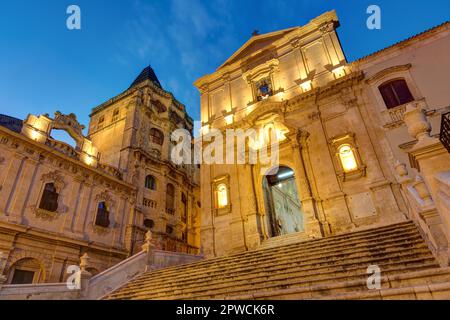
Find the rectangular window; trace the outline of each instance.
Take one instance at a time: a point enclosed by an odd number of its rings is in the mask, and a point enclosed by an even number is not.
[[[104,116],[101,116],[98,121],[97,129],[99,130],[103,128],[105,119]]]
[[[14,270],[13,278],[11,282],[11,284],[32,284],[34,278],[35,272],[31,271],[21,270],[15,269],[17,270]]]
[[[119,109],[115,109],[117,110],[114,110],[112,118],[112,122],[117,122],[115,121],[119,120],[119,116],[120,114]]]

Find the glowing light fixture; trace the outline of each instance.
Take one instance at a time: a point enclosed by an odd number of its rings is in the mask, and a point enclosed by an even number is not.
[[[345,172],[349,172],[354,171],[358,169],[358,167],[355,155],[350,145],[342,145],[339,149],[339,157],[343,168]]]
[[[233,115],[229,115],[225,117],[226,124],[229,125],[233,123],[234,122],[234,118]]]
[[[221,184],[217,186],[217,204],[219,209],[227,207],[229,202],[228,199],[228,192],[227,187],[225,184]]]
[[[205,135],[209,133],[210,129],[209,125],[206,125],[202,127],[201,130],[201,134]]]
[[[280,174],[278,174],[277,178],[280,179],[290,178],[290,177],[294,176],[294,172],[292,171],[288,171]]]
[[[301,89],[302,87],[303,92],[306,92],[311,90],[312,88],[312,82],[313,81],[309,80],[307,81],[306,81],[300,84]]]
[[[40,136],[39,132],[35,129],[33,128],[31,131],[31,139],[36,141],[38,140]]]
[[[333,73],[336,79],[340,78],[344,76],[345,76],[345,70],[344,66],[339,66],[341,67],[338,67],[332,70]]]

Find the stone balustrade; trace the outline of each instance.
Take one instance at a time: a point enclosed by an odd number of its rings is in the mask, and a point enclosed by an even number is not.
[[[69,283],[38,284],[16,285],[0,285],[0,300],[65,300],[70,299],[95,300],[100,298],[128,282],[135,277],[147,271],[155,270],[177,265],[192,263],[203,259],[203,256],[183,253],[163,251],[154,249],[151,231],[147,232],[145,241],[142,247],[142,251],[137,254],[94,276],[88,272],[90,261],[88,254],[84,254],[80,259],[80,266],[79,277],[75,284]]]

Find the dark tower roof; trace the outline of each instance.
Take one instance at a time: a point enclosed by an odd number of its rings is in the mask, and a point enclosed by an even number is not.
[[[22,129],[23,123],[23,121],[19,119],[9,116],[1,114],[0,115],[0,125],[18,133],[20,133]]]
[[[154,71],[151,66],[149,66],[145,68],[133,82],[130,87],[130,88],[139,84],[147,80],[149,80],[158,87],[162,89],[162,87]]]

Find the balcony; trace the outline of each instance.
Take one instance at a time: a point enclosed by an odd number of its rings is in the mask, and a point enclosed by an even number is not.
[[[384,123],[383,127],[388,129],[392,129],[397,127],[403,125],[404,114],[409,103],[410,104],[416,104],[419,108],[423,108],[424,110],[429,111],[429,109],[424,98],[419,100],[413,101],[406,104],[401,105],[394,108],[388,109],[382,112],[383,121]]]
[[[442,117],[440,135],[439,139],[450,154],[450,112],[448,112],[444,114],[443,113]]]

